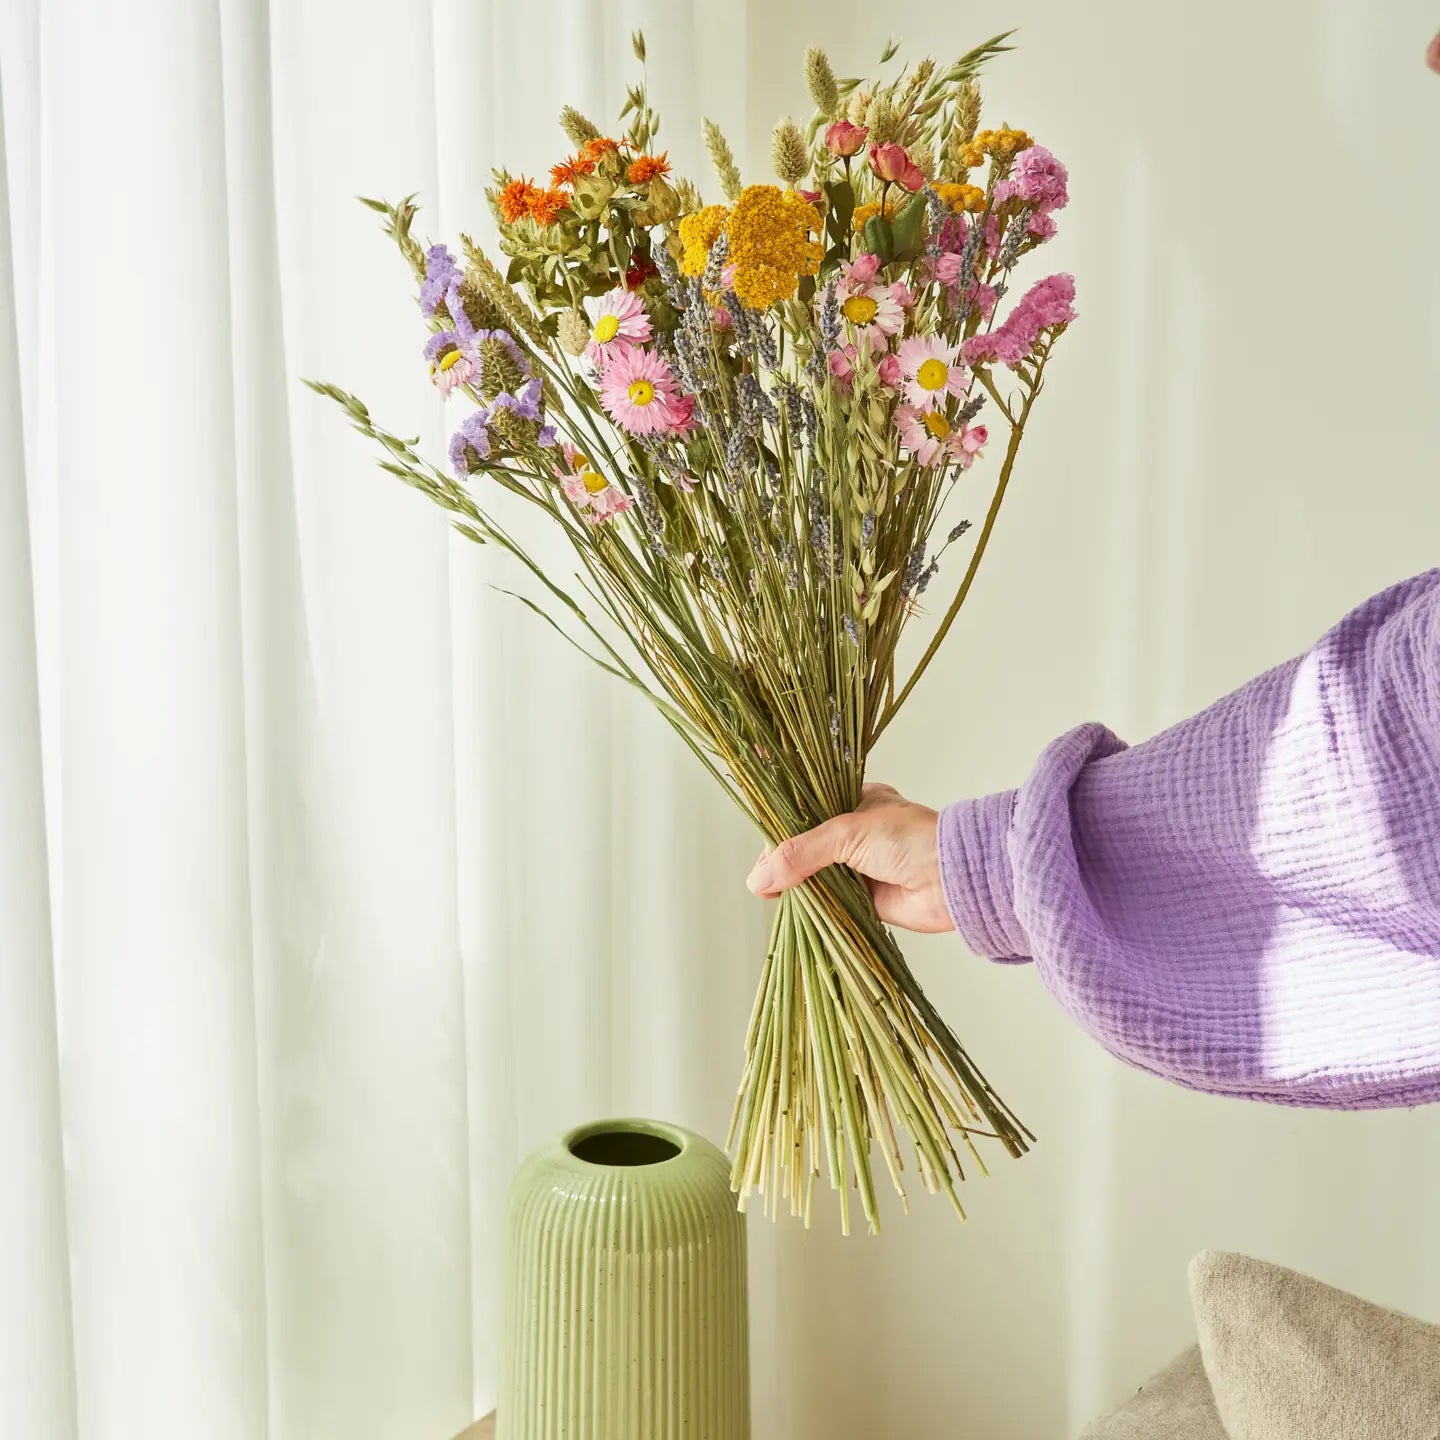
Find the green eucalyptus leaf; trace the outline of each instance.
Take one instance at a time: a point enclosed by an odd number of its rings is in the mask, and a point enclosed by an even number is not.
[[[897,214],[892,226],[893,248],[892,255],[885,258],[906,260],[917,258],[923,248],[925,237],[926,201],[923,193],[916,193]]]
[[[866,222],[863,233],[867,252],[876,254],[880,257],[882,264],[888,264],[894,257],[895,251],[894,234],[890,222],[878,213]]]
[[[832,241],[837,244],[847,243],[854,211],[854,191],[848,180],[828,183],[824,188],[829,202],[826,217],[826,231]]]

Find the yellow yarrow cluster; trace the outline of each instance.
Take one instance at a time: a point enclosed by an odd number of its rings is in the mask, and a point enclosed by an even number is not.
[[[733,285],[737,297],[746,308],[760,311],[794,294],[800,277],[817,272],[823,253],[822,247],[808,237],[821,226],[818,210],[794,191],[766,185],[751,185],[742,190],[724,227],[728,238],[728,259],[735,265]]]
[[[945,182],[934,185],[935,192],[947,209],[953,213],[982,213],[985,207],[985,193],[983,189],[970,184]]]
[[[710,249],[724,228],[730,212],[724,205],[711,205],[680,219],[679,234],[684,250],[680,265],[682,273],[697,277],[703,274],[707,266]]]
[[[968,167],[977,167],[983,164],[986,156],[991,156],[1000,164],[1007,164],[1020,152],[1030,147],[1034,142],[1026,132],[1007,128],[981,131],[964,147],[963,162]]]
[[[855,231],[861,231],[867,222],[876,215],[881,213],[881,205],[871,202],[856,207],[853,212],[852,219],[852,226]],[[896,212],[896,208],[893,202],[887,201],[884,207],[884,217],[888,220],[893,219]]]

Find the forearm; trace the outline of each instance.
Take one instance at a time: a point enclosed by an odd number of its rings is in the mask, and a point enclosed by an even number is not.
[[[938,837],[947,902],[959,933],[975,952],[1001,959],[1032,956],[1058,1000],[1111,1050],[1134,1063],[1194,1086],[1318,1103],[1381,1103],[1432,1063],[1440,1072],[1440,839],[1440,571],[1375,596],[1305,653],[1147,743],[1126,751],[1102,726],[1086,726],[1055,741],[1019,790],[951,807],[941,815]],[[1394,1032],[1417,1007],[1430,1018],[1416,1048]]]

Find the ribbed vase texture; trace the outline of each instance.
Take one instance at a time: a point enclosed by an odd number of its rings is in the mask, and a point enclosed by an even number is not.
[[[722,1152],[698,1135],[668,1124],[626,1119],[587,1125],[559,1137],[529,1156],[512,1183],[507,1216],[498,1440],[747,1440],[750,1433],[745,1225],[729,1186],[729,1162]]]

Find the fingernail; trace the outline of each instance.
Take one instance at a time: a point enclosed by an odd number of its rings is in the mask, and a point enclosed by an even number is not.
[[[763,859],[755,865],[747,879],[747,886],[753,893],[760,894],[770,889],[773,883],[773,871],[768,861]]]

